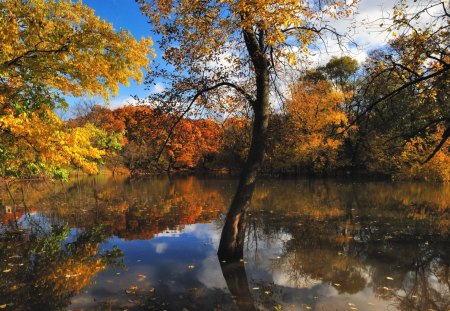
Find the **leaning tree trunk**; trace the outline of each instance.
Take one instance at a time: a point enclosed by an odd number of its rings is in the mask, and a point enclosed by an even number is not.
[[[268,123],[269,117],[269,76],[268,61],[262,50],[262,40],[258,41],[254,32],[244,32],[244,38],[255,69],[256,91],[256,99],[252,104],[254,115],[251,146],[247,158],[245,166],[240,177],[239,184],[232,202],[227,214],[225,224],[222,231],[218,254],[220,260],[233,260],[243,258],[243,250],[245,235],[246,218],[255,186],[257,174],[263,160],[267,138]],[[264,34],[260,33],[260,38]]]

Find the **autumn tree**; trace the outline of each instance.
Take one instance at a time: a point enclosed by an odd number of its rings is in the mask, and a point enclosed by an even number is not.
[[[410,153],[412,144],[418,146],[410,166],[428,162],[443,147],[450,136],[449,121],[449,80],[450,64],[449,37],[450,25],[448,21],[450,16],[448,1],[420,1],[408,8],[407,1],[399,1],[394,8],[392,17],[379,23],[392,36],[387,47],[372,52],[366,64],[365,83],[360,87],[358,97],[353,106],[357,114],[352,123],[357,124],[366,137],[364,141],[371,141],[375,156],[380,158],[380,162],[386,165],[387,171],[395,170],[395,163],[389,160],[395,155],[401,153],[406,143]],[[434,137],[434,141],[430,141],[429,137]],[[375,162],[369,158],[366,162]],[[435,133],[439,133],[440,139]]]
[[[108,100],[111,95],[117,95],[119,83],[127,85],[130,78],[139,81],[142,77],[142,68],[148,66],[148,55],[153,53],[150,48],[151,40],[146,38],[136,41],[129,32],[122,30],[116,32],[112,25],[96,16],[93,10],[79,2],[46,0],[21,1],[6,0],[0,3],[0,156],[1,176],[23,176],[58,171],[72,163],[92,173],[97,171],[95,163],[104,153],[99,146],[95,146],[94,139],[99,130],[90,125],[77,129],[67,130],[63,123],[55,113],[54,108],[67,108],[66,96],[90,96],[97,95]]]
[[[297,56],[294,52],[304,50],[327,30],[332,30],[326,23],[326,18],[346,16],[351,12],[344,2],[336,1],[254,1],[238,0],[204,1],[138,0],[144,13],[148,16],[155,32],[161,36],[160,44],[165,58],[175,69],[174,74],[166,70],[162,71],[160,77],[165,77],[169,88],[155,99],[167,107],[177,107],[181,103],[187,103],[187,107],[178,110],[183,113],[196,104],[214,111],[230,108],[221,99],[225,94],[236,98],[235,102],[241,102],[251,108],[253,119],[251,144],[238,187],[226,219],[219,249],[219,256],[223,258],[242,258],[244,236],[245,216],[254,190],[257,173],[263,160],[270,112],[271,92],[275,90],[275,80],[283,64],[294,64]]]
[[[289,145],[293,152],[289,160],[290,165],[307,167],[318,172],[331,168],[335,168],[338,157],[338,153],[343,143],[344,139],[343,135],[336,135],[344,129],[348,122],[347,116],[344,112],[342,108],[344,101],[343,93],[334,88],[329,81],[321,81],[314,83],[307,81],[302,81],[291,87],[292,96],[286,103],[287,116],[286,127],[288,131],[285,136],[288,141],[284,144],[287,149]]]

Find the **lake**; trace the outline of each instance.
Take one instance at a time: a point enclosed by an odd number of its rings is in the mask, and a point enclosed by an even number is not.
[[[231,265],[219,261],[216,254],[225,214],[237,184],[235,179],[180,178],[126,179],[92,178],[66,183],[29,183],[15,186],[10,194],[2,188],[0,219],[0,308],[7,310],[227,310],[427,310],[450,311],[450,185],[430,183],[355,182],[326,180],[260,180],[254,195],[248,224],[246,245],[242,262]]]

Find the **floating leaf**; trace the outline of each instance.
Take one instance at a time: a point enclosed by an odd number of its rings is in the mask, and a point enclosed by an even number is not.
[[[3,270],[3,273],[7,273],[11,271],[11,269],[7,269]]]
[[[279,304],[278,304],[273,307],[275,311],[280,311],[284,308]]]
[[[189,270],[190,269],[194,269],[195,267],[195,265],[191,264],[192,265],[188,265]]]
[[[389,276],[387,276],[386,279],[389,280],[393,280],[395,279]]]

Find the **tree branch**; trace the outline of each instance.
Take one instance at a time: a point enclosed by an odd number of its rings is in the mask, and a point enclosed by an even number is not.
[[[251,95],[247,93],[244,89],[230,82],[224,81],[198,91],[192,98],[189,104],[185,110],[177,117],[175,121],[170,128],[168,134],[155,159],[157,161],[159,161],[162,154],[169,141],[173,134],[173,132],[176,127],[190,110],[194,104],[197,99],[204,94],[208,92],[219,88],[225,86],[231,87],[237,91],[246,98],[249,102],[252,107],[255,101]]]
[[[441,69],[429,75],[423,76],[421,77],[404,84],[393,91],[383,96],[377,100],[368,105],[368,107],[360,114],[348,125],[344,131],[344,132],[348,130],[351,126],[355,125],[363,116],[372,110],[380,103],[398,94],[405,89],[411,86],[427,80],[440,75],[444,73],[449,70],[450,70],[450,66],[446,66]]]

